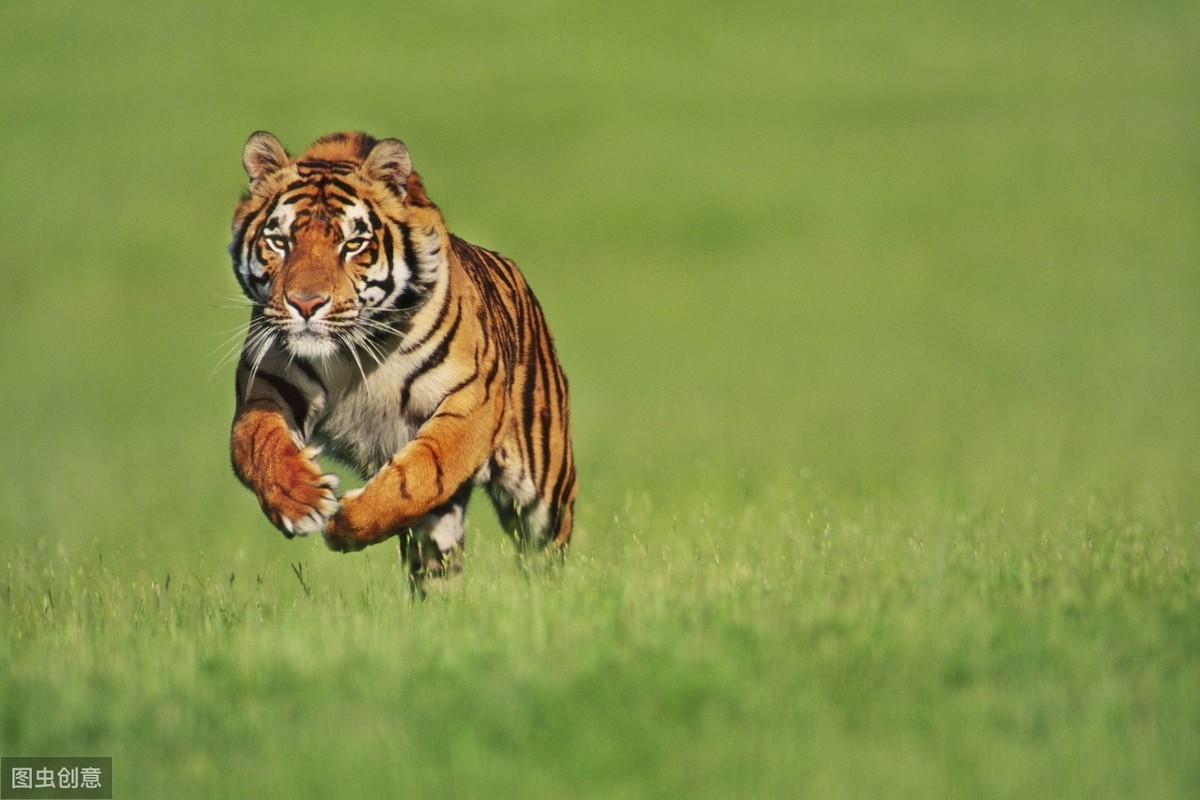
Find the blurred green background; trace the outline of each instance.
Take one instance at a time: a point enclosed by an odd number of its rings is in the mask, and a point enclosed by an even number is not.
[[[151,787],[188,775],[197,794],[237,796],[211,763],[168,760],[165,750],[236,749],[285,771],[283,755],[259,749],[295,699],[254,694],[255,657],[283,632],[222,617],[214,608],[303,609],[294,563],[341,598],[391,576],[390,550],[354,561],[275,536],[227,467],[233,368],[219,363],[243,317],[225,249],[246,135],[268,128],[296,152],[319,135],[343,128],[403,138],[454,232],[516,259],[544,305],[571,383],[580,478],[575,585],[560,614],[632,615],[648,657],[694,652],[708,612],[717,649],[758,655],[697,673],[685,656],[625,687],[669,724],[624,781],[499,783],[535,795],[768,794],[806,788],[831,797],[884,789],[899,768],[901,794],[1071,796],[1036,755],[1074,738],[1072,777],[1107,762],[1100,791],[1179,797],[1200,785],[1200,589],[1196,588],[1200,510],[1200,6],[1184,2],[648,3],[91,3],[9,0],[0,5],[0,368],[0,436],[8,462],[0,495],[9,648],[0,677],[29,700],[0,702],[0,750],[9,756],[77,749],[156,772]],[[881,675],[923,676],[916,650],[987,624],[1030,632],[1015,679],[993,661],[977,689],[1040,698],[1039,653],[1139,653],[1105,685],[1139,724],[1093,709],[1104,736],[991,740],[944,762],[920,757],[939,689],[908,694]],[[763,763],[735,748],[695,782],[662,766],[676,747],[704,764],[704,747],[726,747],[653,699],[745,693],[744,725],[779,734]],[[71,692],[106,687],[123,702],[154,704],[131,686],[209,644],[212,626],[231,625],[244,640],[225,677],[188,674],[174,682],[183,722],[139,723]],[[372,637],[399,637],[408,666],[428,678],[445,629],[426,618],[447,613],[481,649],[451,649],[465,685],[475,656],[517,634],[501,625],[482,633],[473,610],[407,608],[350,648],[378,661],[398,655]],[[478,606],[522,609],[526,587],[489,576],[509,570],[490,512],[479,502],[471,518]],[[227,680],[276,711],[240,727],[198,720],[200,700]],[[498,753],[446,729],[429,747],[481,787]],[[913,601],[912,569],[920,586],[978,598],[949,621],[924,593],[907,634],[879,610]],[[906,698],[884,724],[852,730],[851,699],[870,697],[877,678]],[[821,769],[793,749],[817,706],[837,725]],[[379,609],[332,605],[301,638],[364,625]],[[814,640],[771,641],[855,609],[828,651]],[[579,730],[616,730],[604,692],[597,706],[562,707]],[[803,683],[816,706],[750,690],[772,673]],[[990,752],[1027,765],[1031,785],[978,767]],[[148,661],[104,656],[105,643],[147,637]],[[151,603],[192,590],[165,630]],[[743,620],[734,601],[769,584],[773,593]],[[1126,728],[1148,743],[1144,758],[1120,761]],[[299,725],[334,724],[338,682],[331,682],[326,716],[299,717]],[[858,735],[890,744],[857,769]],[[1047,616],[1010,616],[1020,588]],[[947,731],[980,721],[967,711],[941,717]],[[857,653],[880,671],[833,668]],[[1079,620],[1093,635],[1081,649],[1068,633]],[[508,762],[528,766],[539,757],[518,747]],[[1107,628],[1116,596],[1128,622]],[[1062,687],[1088,672],[1054,672]],[[419,788],[439,785],[411,765]]]
[[[228,375],[209,377],[223,333],[242,320],[221,298],[236,293],[223,252],[232,202],[243,183],[239,147],[250,130],[268,127],[297,150],[330,129],[356,128],[404,138],[455,229],[519,259],[547,305],[578,395],[582,461],[619,454],[645,478],[697,469],[687,457],[800,465],[874,481],[969,467],[962,453],[984,444],[1011,451],[1020,472],[1031,458],[1088,470],[1090,448],[1135,448],[1124,460],[1166,456],[1184,436],[1196,442],[1197,269],[1196,22],[1188,4],[1006,4],[985,10],[943,4],[695,5],[444,4],[438,9],[307,5],[157,7],[153,4],[8,3],[4,7],[4,254],[8,372],[3,399],[14,452],[153,442],[159,469],[179,469],[172,441],[215,438],[228,410]]]

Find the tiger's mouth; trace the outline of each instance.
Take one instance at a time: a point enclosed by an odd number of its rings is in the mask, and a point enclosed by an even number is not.
[[[286,332],[285,337],[285,343],[289,352],[296,357],[307,360],[314,360],[328,358],[334,355],[339,349],[336,341],[328,332],[316,330],[310,325],[298,330],[293,329]]]

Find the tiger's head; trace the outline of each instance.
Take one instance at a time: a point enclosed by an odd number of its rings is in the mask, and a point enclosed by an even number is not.
[[[428,198],[405,145],[397,139],[376,140],[362,133],[337,133],[321,138],[295,159],[271,133],[258,132],[250,136],[243,151],[243,164],[251,183],[235,211],[230,252],[237,281],[255,307],[248,344],[262,351],[281,341],[292,357],[315,361],[362,349],[377,353],[375,341],[403,333],[405,323],[418,310],[439,279],[448,237],[440,212]]]

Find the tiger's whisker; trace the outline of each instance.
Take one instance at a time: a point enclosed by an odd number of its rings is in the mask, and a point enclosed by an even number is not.
[[[344,345],[351,356],[357,367],[364,385],[369,393],[370,387],[363,366],[353,342],[345,340]]]
[[[231,331],[224,341],[213,348],[208,355],[212,356],[219,351],[224,350],[224,354],[218,359],[210,374],[210,379],[240,354],[252,348],[267,332],[257,318]]]
[[[252,361],[246,385],[246,398],[248,399],[250,390],[253,387],[255,378],[263,360],[274,344],[277,336],[277,332],[273,330],[266,330],[256,354]]]

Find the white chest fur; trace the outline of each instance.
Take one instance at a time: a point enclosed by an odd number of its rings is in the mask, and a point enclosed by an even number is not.
[[[461,380],[460,371],[451,362],[443,362],[432,368],[424,366],[439,343],[435,340],[410,353],[393,352],[379,364],[361,371],[356,364],[329,365],[323,376],[326,382],[326,394],[319,416],[313,420],[312,439],[330,450],[331,454],[353,465],[365,476],[375,473],[404,447],[435,412],[456,381]]]

